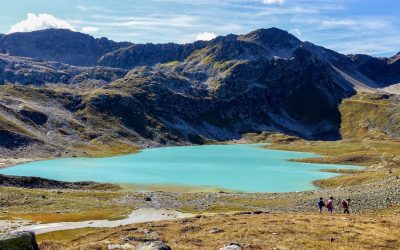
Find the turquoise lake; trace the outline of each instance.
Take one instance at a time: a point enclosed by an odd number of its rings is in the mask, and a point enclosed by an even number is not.
[[[201,187],[214,187],[245,192],[281,192],[302,191],[316,189],[312,182],[314,180],[333,177],[337,174],[318,171],[322,169],[357,169],[361,167],[342,165],[310,164],[291,162],[287,159],[312,157],[316,154],[262,149],[259,145],[239,144],[237,145],[218,145],[170,147],[147,149],[135,154],[105,158],[69,158],[32,162],[0,170],[1,174],[24,176],[34,176],[65,181],[92,181],[125,184],[152,185],[179,185]]]

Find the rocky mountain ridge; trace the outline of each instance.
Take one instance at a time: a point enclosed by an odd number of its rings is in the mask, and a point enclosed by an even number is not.
[[[16,56],[29,57],[49,61],[54,61],[79,66],[94,66],[102,55],[115,50],[131,45],[129,42],[115,42],[105,38],[100,38],[96,39],[89,35],[64,29],[48,29],[31,32],[13,33],[1,36],[0,37],[0,49]]]
[[[54,62],[15,56],[11,54],[0,54],[0,80],[8,85],[0,86],[0,129],[3,142],[2,147],[10,149],[13,141],[19,141],[18,148],[41,143],[61,154],[68,152],[89,152],[100,147],[112,149],[116,145],[146,146],[186,144],[238,139],[245,133],[267,131],[294,135],[305,139],[336,140],[343,137],[342,122],[343,110],[352,113],[351,109],[339,108],[343,101],[361,92],[378,93],[396,83],[399,73],[397,56],[387,59],[356,55],[347,56],[308,42],[302,42],[288,32],[275,28],[257,30],[245,35],[233,35],[221,36],[209,41],[201,41],[190,44],[135,44],[102,54],[96,63],[100,66],[80,67]],[[374,125],[374,131],[382,130],[383,136],[397,138],[397,129],[392,130],[393,122],[389,122],[380,129],[380,123]],[[40,124],[22,114],[21,109],[47,115],[46,123]],[[384,105],[398,105],[398,98],[387,95]],[[373,71],[375,63],[383,69]],[[355,131],[359,127],[345,125]],[[368,126],[362,128],[365,135]],[[356,110],[364,110],[359,105]],[[365,102],[356,102],[361,105]]]

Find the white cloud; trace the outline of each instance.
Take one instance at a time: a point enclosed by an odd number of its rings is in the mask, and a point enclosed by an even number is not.
[[[45,13],[36,15],[32,13],[28,13],[26,19],[19,22],[12,26],[11,27],[8,33],[21,32],[27,32],[46,29],[52,28],[67,29],[74,31],[75,31],[75,28],[66,21],[55,17],[53,15],[47,14]]]
[[[364,18],[360,19],[333,19],[323,20],[318,23],[324,28],[342,28],[363,29],[369,29],[371,30],[376,29],[376,30],[388,28],[390,26],[390,22],[388,22],[385,20],[380,20],[373,18]]]
[[[301,36],[302,34],[300,29],[298,28],[294,28],[290,30],[290,33],[296,36]]]
[[[88,8],[84,6],[80,5],[76,6],[79,10],[86,11],[88,10]]]
[[[81,32],[86,33],[95,33],[99,31],[99,28],[90,26],[86,26],[81,28]]]
[[[208,41],[213,39],[217,37],[216,36],[215,33],[205,32],[197,34],[196,38],[196,42],[198,40]]]
[[[262,3],[267,4],[283,4],[285,0],[262,0]]]

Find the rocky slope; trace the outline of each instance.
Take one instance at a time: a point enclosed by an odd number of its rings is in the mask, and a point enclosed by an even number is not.
[[[51,62],[38,59],[34,59],[26,57],[11,56],[10,54],[6,54],[0,53],[0,81],[3,83],[16,83],[24,85],[28,84],[33,85],[41,85],[47,83],[76,84],[84,82],[91,82],[106,83],[111,82],[124,76],[128,72],[125,70],[116,68],[98,67],[83,67],[73,66],[56,62]]]
[[[106,67],[80,67],[0,53],[0,81],[14,84],[0,86],[0,126],[3,148],[15,150],[41,144],[41,148],[63,154],[88,154],[98,149],[113,151],[117,144],[132,147],[177,144],[202,143],[212,140],[220,141],[240,138],[244,133],[265,131],[276,132],[298,136],[306,139],[333,140],[348,136],[343,131],[359,131],[362,126],[351,124],[352,110],[344,107],[351,102],[343,102],[358,92],[370,92],[379,94],[380,89],[392,87],[397,82],[398,70],[398,56],[387,59],[373,59],[361,60],[364,56],[346,56],[308,42],[303,42],[287,32],[274,28],[257,30],[245,35],[231,35],[218,37],[210,41],[183,45],[169,44],[134,45],[107,53],[99,59],[98,64]],[[396,113],[388,110],[387,122],[374,121],[374,128],[386,134],[387,138],[398,138]],[[382,74],[370,73],[370,60],[380,62]],[[386,101],[396,110],[397,98],[395,94]],[[342,130],[344,116],[348,129]],[[359,115],[360,119],[367,119],[367,115]],[[61,62],[65,59],[52,58]]]
[[[100,57],[107,53],[129,45],[131,44],[127,42],[118,43],[104,38],[96,39],[89,35],[77,32],[73,32],[69,30],[59,29],[50,29],[38,31],[19,33],[13,33],[6,35],[0,36],[0,49],[4,50],[14,55],[19,56],[30,57],[43,60],[54,61],[80,66],[91,66],[95,65]]]

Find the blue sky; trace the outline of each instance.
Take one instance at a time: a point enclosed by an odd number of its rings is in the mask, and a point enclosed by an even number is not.
[[[391,56],[400,51],[400,0],[394,0],[141,0],[9,0],[2,0],[2,7],[0,11],[0,33],[7,33],[15,31],[26,31],[53,27],[62,27],[84,32],[97,37],[104,36],[117,41],[130,41],[136,43],[151,42],[155,43],[172,42],[183,43],[192,42],[198,39],[209,39],[216,35],[225,35],[230,33],[243,34],[258,28],[276,27],[287,30],[301,39],[309,41],[346,54],[353,53],[365,53],[377,56]]]

